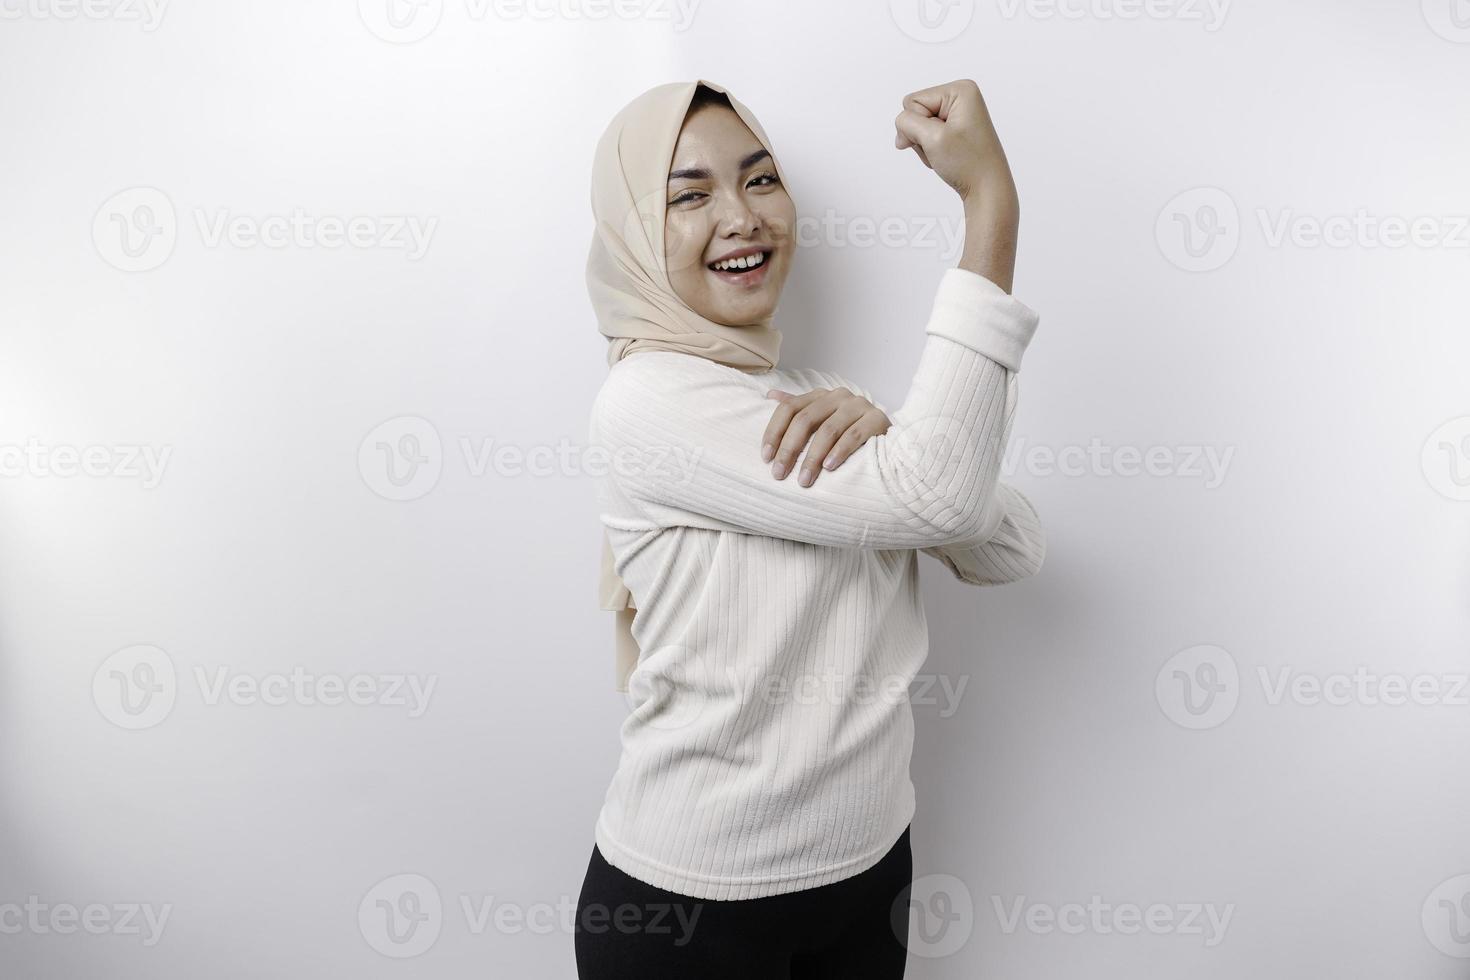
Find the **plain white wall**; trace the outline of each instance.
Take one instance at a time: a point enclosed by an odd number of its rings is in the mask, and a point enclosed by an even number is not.
[[[579,455],[605,356],[583,290],[591,148],[612,112],[654,83],[716,79],[754,110],[777,145],[808,234],[780,312],[785,363],[836,369],[900,403],[958,218],[952,193],[891,139],[903,93],[960,76],[985,89],[1021,189],[1024,222],[1015,293],[1041,312],[1005,474],[1036,501],[1051,545],[1040,577],[1002,590],[969,589],[922,561],[933,650],[917,700],[914,977],[1465,977],[1470,967],[1467,588],[1470,499],[1470,232],[1465,228],[1470,19],[1449,1],[1248,3],[1195,0],[935,0],[810,4],[628,1],[606,18],[587,5],[450,0],[190,5],[16,0],[0,5],[0,467],[0,970],[6,977],[573,976],[571,918],[626,705],[611,687],[610,616],[595,606],[599,523]],[[295,212],[314,236],[354,220],[355,245],[249,238]],[[423,919],[392,933],[379,903],[412,912]]]

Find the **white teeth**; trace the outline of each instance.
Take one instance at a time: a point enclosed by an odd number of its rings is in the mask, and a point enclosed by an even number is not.
[[[761,252],[745,257],[715,263],[712,267],[720,271],[739,271],[757,267],[764,263],[765,253]]]

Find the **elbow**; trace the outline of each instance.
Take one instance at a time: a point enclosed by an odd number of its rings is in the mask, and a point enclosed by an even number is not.
[[[1000,531],[1007,515],[1005,503],[996,492],[972,492],[952,502],[948,512],[951,517],[940,530],[945,539],[941,544],[949,544],[967,541],[989,541]]]
[[[1033,521],[1021,529],[1010,523],[1004,528],[990,542],[994,546],[993,577],[974,583],[988,585],[1013,583],[1037,576],[1043,568],[1047,549],[1045,535],[1039,524]]]
[[[1014,512],[1007,512],[1006,526],[1011,533],[1011,551],[1019,573],[1018,578],[1029,578],[1039,574],[1044,563],[1047,549],[1047,539],[1045,531],[1034,507],[1028,498],[1016,488],[1007,488],[1007,493],[1015,498]]]
[[[1039,574],[1044,564],[1046,552],[1046,541],[1044,535],[1038,527],[1034,539],[1026,541],[1026,546],[1019,551],[1017,557],[1018,579],[1030,578]]]
[[[1030,541],[1029,540],[1006,550],[997,560],[999,574],[993,579],[987,579],[972,583],[984,585],[1010,584],[1034,577],[1039,574],[1044,563],[1045,551],[1045,540]]]
[[[1018,525],[1016,539],[1013,549],[1014,560],[1019,573],[1017,578],[1030,578],[1039,574],[1044,563],[1047,549],[1047,540],[1045,532],[1030,503],[1026,500],[1025,517]]]

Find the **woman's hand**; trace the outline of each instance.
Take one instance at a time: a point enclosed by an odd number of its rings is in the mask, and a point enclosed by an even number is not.
[[[818,473],[818,464],[829,470],[836,468],[871,437],[887,431],[891,423],[885,413],[867,400],[844,387],[834,389],[817,388],[800,395],[772,388],[766,394],[780,401],[763,436],[762,459],[772,463],[772,473],[778,480],[786,477],[804,444],[807,448],[798,482],[803,487],[812,486]]]
[[[962,79],[905,95],[903,110],[895,119],[897,149],[913,148],[922,161],[959,193],[964,207],[966,240],[959,267],[985,277],[1009,292],[1012,286],[1019,221],[1019,201],[1009,166],[978,85],[972,80]]]
[[[895,119],[897,149],[913,147],[920,159],[954,189],[967,204],[978,200],[999,201],[1017,196],[1006,157],[978,85],[971,79],[962,79],[911,93],[903,98],[903,110]]]

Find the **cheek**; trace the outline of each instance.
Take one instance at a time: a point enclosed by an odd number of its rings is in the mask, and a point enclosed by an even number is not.
[[[666,220],[665,231],[665,253],[670,276],[688,275],[700,269],[707,237],[702,222],[691,218],[685,214],[671,213]]]
[[[794,204],[789,196],[783,194],[771,200],[763,215],[763,220],[770,231],[771,235],[779,240],[786,240],[795,236],[795,225],[796,216]]]

